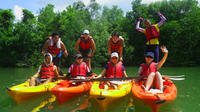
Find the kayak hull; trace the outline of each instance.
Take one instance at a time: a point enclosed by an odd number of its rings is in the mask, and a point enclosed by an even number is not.
[[[51,82],[47,84],[35,86],[29,86],[29,83],[27,82],[25,82],[21,84],[7,88],[6,92],[18,103],[24,102],[25,101],[29,99],[34,97],[35,96],[39,95],[43,93],[49,92],[59,81],[55,81],[57,82]]]
[[[176,98],[177,94],[177,89],[175,85],[171,80],[167,79],[163,82],[165,89],[164,87],[164,92],[162,93],[154,93],[154,94],[149,92],[145,92],[143,87],[142,86],[143,82],[141,82],[137,83],[133,82],[132,92],[134,97],[137,99],[142,101],[148,105],[149,105],[153,112],[158,112],[161,105],[162,105],[168,102],[172,101]]]
[[[96,100],[99,104],[102,110],[106,110],[106,109],[110,104],[116,100],[125,96],[131,92],[131,88],[132,86],[131,82],[124,84],[120,85],[119,84],[117,89],[109,89],[107,90],[98,88],[100,87],[100,82],[94,82],[90,90],[90,96]]]
[[[65,102],[66,102],[74,97],[75,97],[86,92],[90,90],[91,86],[91,82],[84,82],[77,85],[72,85],[71,81],[67,80],[65,80],[59,83],[53,88],[52,88],[51,92],[56,96],[58,102],[61,104]]]

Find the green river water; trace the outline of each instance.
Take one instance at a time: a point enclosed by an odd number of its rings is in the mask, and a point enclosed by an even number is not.
[[[45,105],[41,106],[42,102],[46,101],[47,100],[51,97],[51,94],[42,94],[29,100],[19,104],[15,103],[11,97],[6,93],[6,88],[15,85],[22,83],[37,71],[37,69],[29,68],[0,68],[0,96],[0,112],[30,112],[37,108],[41,109],[37,111],[42,112],[70,112],[81,104],[83,103],[84,99],[86,99],[88,95],[88,93],[84,94],[73,99],[63,104],[58,104],[56,100],[52,103],[48,103]],[[160,110],[160,112],[200,112],[200,88],[199,90],[200,82],[199,84],[200,78],[200,67],[192,67],[176,68],[164,67],[159,71],[164,75],[185,75],[185,80],[177,81],[173,81],[177,87],[178,91],[178,92],[176,100],[162,106]],[[134,108],[135,112],[151,112],[149,108],[143,103],[142,102],[135,99],[134,98],[131,93],[130,95],[121,99],[120,99],[112,104],[110,106],[106,111],[107,112],[126,112],[129,100],[129,96],[133,97]],[[91,99],[89,101],[89,106],[86,110],[78,111],[81,112],[102,112],[99,107],[97,103]],[[129,76],[135,76],[137,72],[137,68],[135,67],[126,67],[126,71]],[[97,68],[93,69],[93,71],[98,74],[101,72],[102,68]],[[65,73],[67,70],[62,69]],[[37,107],[40,106],[42,107]],[[48,108],[51,107],[53,108]]]

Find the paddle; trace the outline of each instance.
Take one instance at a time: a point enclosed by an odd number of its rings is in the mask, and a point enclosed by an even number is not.
[[[167,79],[174,80],[185,80],[185,78],[169,78]]]
[[[148,76],[136,76],[134,77],[128,77],[114,78],[105,78],[91,79],[77,79],[73,80],[72,78],[73,82],[86,82],[99,81],[116,81],[127,80],[138,79],[142,79]]]
[[[172,78],[184,78],[185,76],[185,75],[173,76],[167,75],[163,75],[161,76]]]

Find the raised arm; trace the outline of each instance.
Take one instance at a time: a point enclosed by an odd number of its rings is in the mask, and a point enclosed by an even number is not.
[[[160,49],[161,49],[163,53],[165,53],[163,57],[159,63],[158,61],[158,69],[160,69],[162,67],[166,60],[168,55],[168,51],[166,47],[167,46],[161,46]]]
[[[166,18],[160,13],[156,13],[160,16],[161,20],[158,24],[158,28],[159,27],[166,21]]]
[[[140,22],[144,19],[140,17],[140,18],[136,25],[136,30],[138,30],[140,32],[144,33],[145,30],[144,29],[140,27]]]

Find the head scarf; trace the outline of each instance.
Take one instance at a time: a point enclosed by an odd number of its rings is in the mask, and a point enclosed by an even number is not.
[[[46,53],[44,57],[49,56],[50,56],[50,63],[47,63],[45,60],[44,58],[44,64],[45,62],[46,66],[49,66],[52,62],[52,55],[50,53]]]

